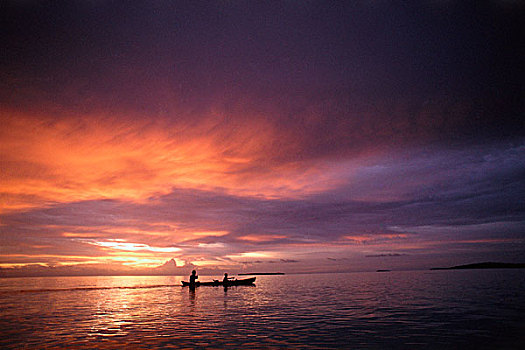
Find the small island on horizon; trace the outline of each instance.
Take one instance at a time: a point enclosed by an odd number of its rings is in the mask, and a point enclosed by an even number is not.
[[[514,268],[525,268],[525,263],[510,263],[490,262],[484,262],[480,263],[476,263],[472,264],[461,265],[450,267],[438,267],[432,268],[429,270],[448,270],[471,269],[491,269]]]
[[[238,275],[285,275],[285,273],[279,272],[257,272],[253,273],[238,273]]]

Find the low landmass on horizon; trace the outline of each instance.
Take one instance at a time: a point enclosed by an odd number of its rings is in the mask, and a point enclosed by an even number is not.
[[[525,263],[512,263],[490,262],[483,262],[481,263],[477,263],[464,265],[460,265],[451,267],[438,267],[432,268],[429,270],[449,270],[472,269],[497,269],[520,268],[525,268]]]

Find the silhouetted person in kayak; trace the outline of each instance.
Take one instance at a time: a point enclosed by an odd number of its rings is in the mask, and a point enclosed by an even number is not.
[[[224,275],[223,282],[223,286],[228,286],[229,284],[230,279],[233,279],[228,277],[228,273],[225,273]]]
[[[196,270],[193,270],[192,273],[189,278],[189,287],[194,289],[196,285],[196,279],[198,279],[198,276],[196,274]]]

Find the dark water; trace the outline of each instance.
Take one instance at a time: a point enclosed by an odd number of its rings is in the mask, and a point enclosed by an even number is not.
[[[434,271],[308,275],[258,276],[256,287],[240,286],[225,290],[221,287],[200,287],[194,292],[179,286],[181,277],[77,277],[0,279],[0,349],[34,348],[269,348],[406,349],[430,348],[443,349],[517,349],[525,346],[525,270],[471,270],[467,271]]]

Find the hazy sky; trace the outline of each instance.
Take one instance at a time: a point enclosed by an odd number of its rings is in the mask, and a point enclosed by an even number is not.
[[[411,3],[383,1],[4,1],[0,2],[0,50],[0,275],[112,273],[187,273],[196,266],[201,273],[261,271],[304,272],[426,268],[484,261],[524,262],[525,258],[525,199],[524,32],[525,6],[519,1],[415,1]]]

